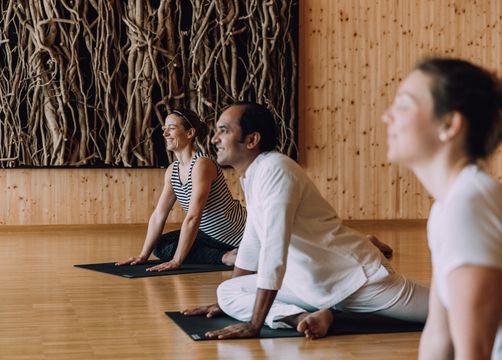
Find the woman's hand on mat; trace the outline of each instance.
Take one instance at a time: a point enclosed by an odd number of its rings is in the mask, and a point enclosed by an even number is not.
[[[224,314],[223,313],[223,312],[219,306],[218,304],[212,304],[210,305],[197,307],[197,308],[183,310],[182,313],[183,314],[188,316],[205,315],[209,318]]]
[[[135,265],[143,263],[147,261],[148,257],[149,256],[143,256],[139,255],[141,256],[131,257],[125,261],[115,263],[116,266],[131,265]]]
[[[181,265],[178,261],[174,260],[170,260],[172,261],[162,263],[160,264],[146,269],[146,271],[162,271],[173,270],[179,268]]]
[[[211,331],[206,333],[205,335],[211,338],[225,339],[230,338],[247,338],[256,337],[260,334],[260,330],[261,329],[250,323],[243,323],[241,324],[231,325],[219,330]]]

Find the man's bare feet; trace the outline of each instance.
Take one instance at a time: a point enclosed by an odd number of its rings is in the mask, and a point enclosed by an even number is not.
[[[305,337],[312,339],[316,339],[320,338],[325,337],[334,319],[333,314],[330,309],[322,309],[312,313],[304,313],[301,320],[298,323],[297,327],[297,331],[305,334]]]
[[[370,234],[365,236],[372,242],[372,244],[378,248],[386,258],[391,258],[393,254],[393,249],[388,245],[382,242],[377,238],[373,235]]]
[[[228,266],[233,266],[235,263],[237,255],[237,249],[233,249],[225,253],[222,258],[222,263]]]

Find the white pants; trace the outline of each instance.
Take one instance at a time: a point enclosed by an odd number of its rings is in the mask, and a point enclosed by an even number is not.
[[[337,310],[356,312],[370,312],[404,320],[425,322],[428,311],[428,303],[429,289],[398,274],[394,273],[389,274],[382,266],[382,270],[371,276],[366,284],[347,298],[332,307]],[[230,279],[220,284],[217,290],[218,303],[221,309],[228,315],[241,321],[251,321],[256,295],[256,275],[247,275]],[[312,312],[320,310],[304,302],[287,289],[281,287],[264,323],[271,328],[287,328],[291,326],[279,320],[286,317],[306,312]]]

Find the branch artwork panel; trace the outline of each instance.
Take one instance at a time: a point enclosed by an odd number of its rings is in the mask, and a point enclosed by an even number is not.
[[[298,7],[295,0],[135,0],[5,0],[0,3],[0,167],[157,167],[169,165],[172,155],[166,153],[161,130],[166,114],[176,108],[189,108],[197,112],[211,127],[225,106],[236,101],[254,101],[264,104],[275,114],[280,130],[280,151],[296,158],[297,88],[297,49]],[[211,152],[210,134],[202,146]]]

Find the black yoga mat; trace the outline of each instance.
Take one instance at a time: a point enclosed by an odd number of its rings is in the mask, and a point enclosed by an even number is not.
[[[157,276],[173,275],[180,274],[225,271],[232,270],[233,267],[224,265],[198,264],[183,264],[180,268],[173,270],[159,272],[157,271],[146,271],[146,269],[161,263],[161,260],[151,260],[141,264],[132,266],[128,265],[122,266],[115,266],[115,263],[82,264],[73,266],[77,267],[129,278],[135,278]]]
[[[355,313],[335,312],[335,320],[327,335],[369,334],[400,332],[413,332],[423,330],[424,324],[395,319],[373,314]],[[218,340],[209,338],[204,335],[207,331],[211,331],[223,328],[229,325],[240,323],[239,321],[226,316],[211,318],[204,316],[186,316],[178,312],[166,312],[165,314],[170,318],[188,335],[195,341],[204,340]],[[261,331],[259,338],[301,337],[305,335],[293,329],[274,329],[264,326]]]

